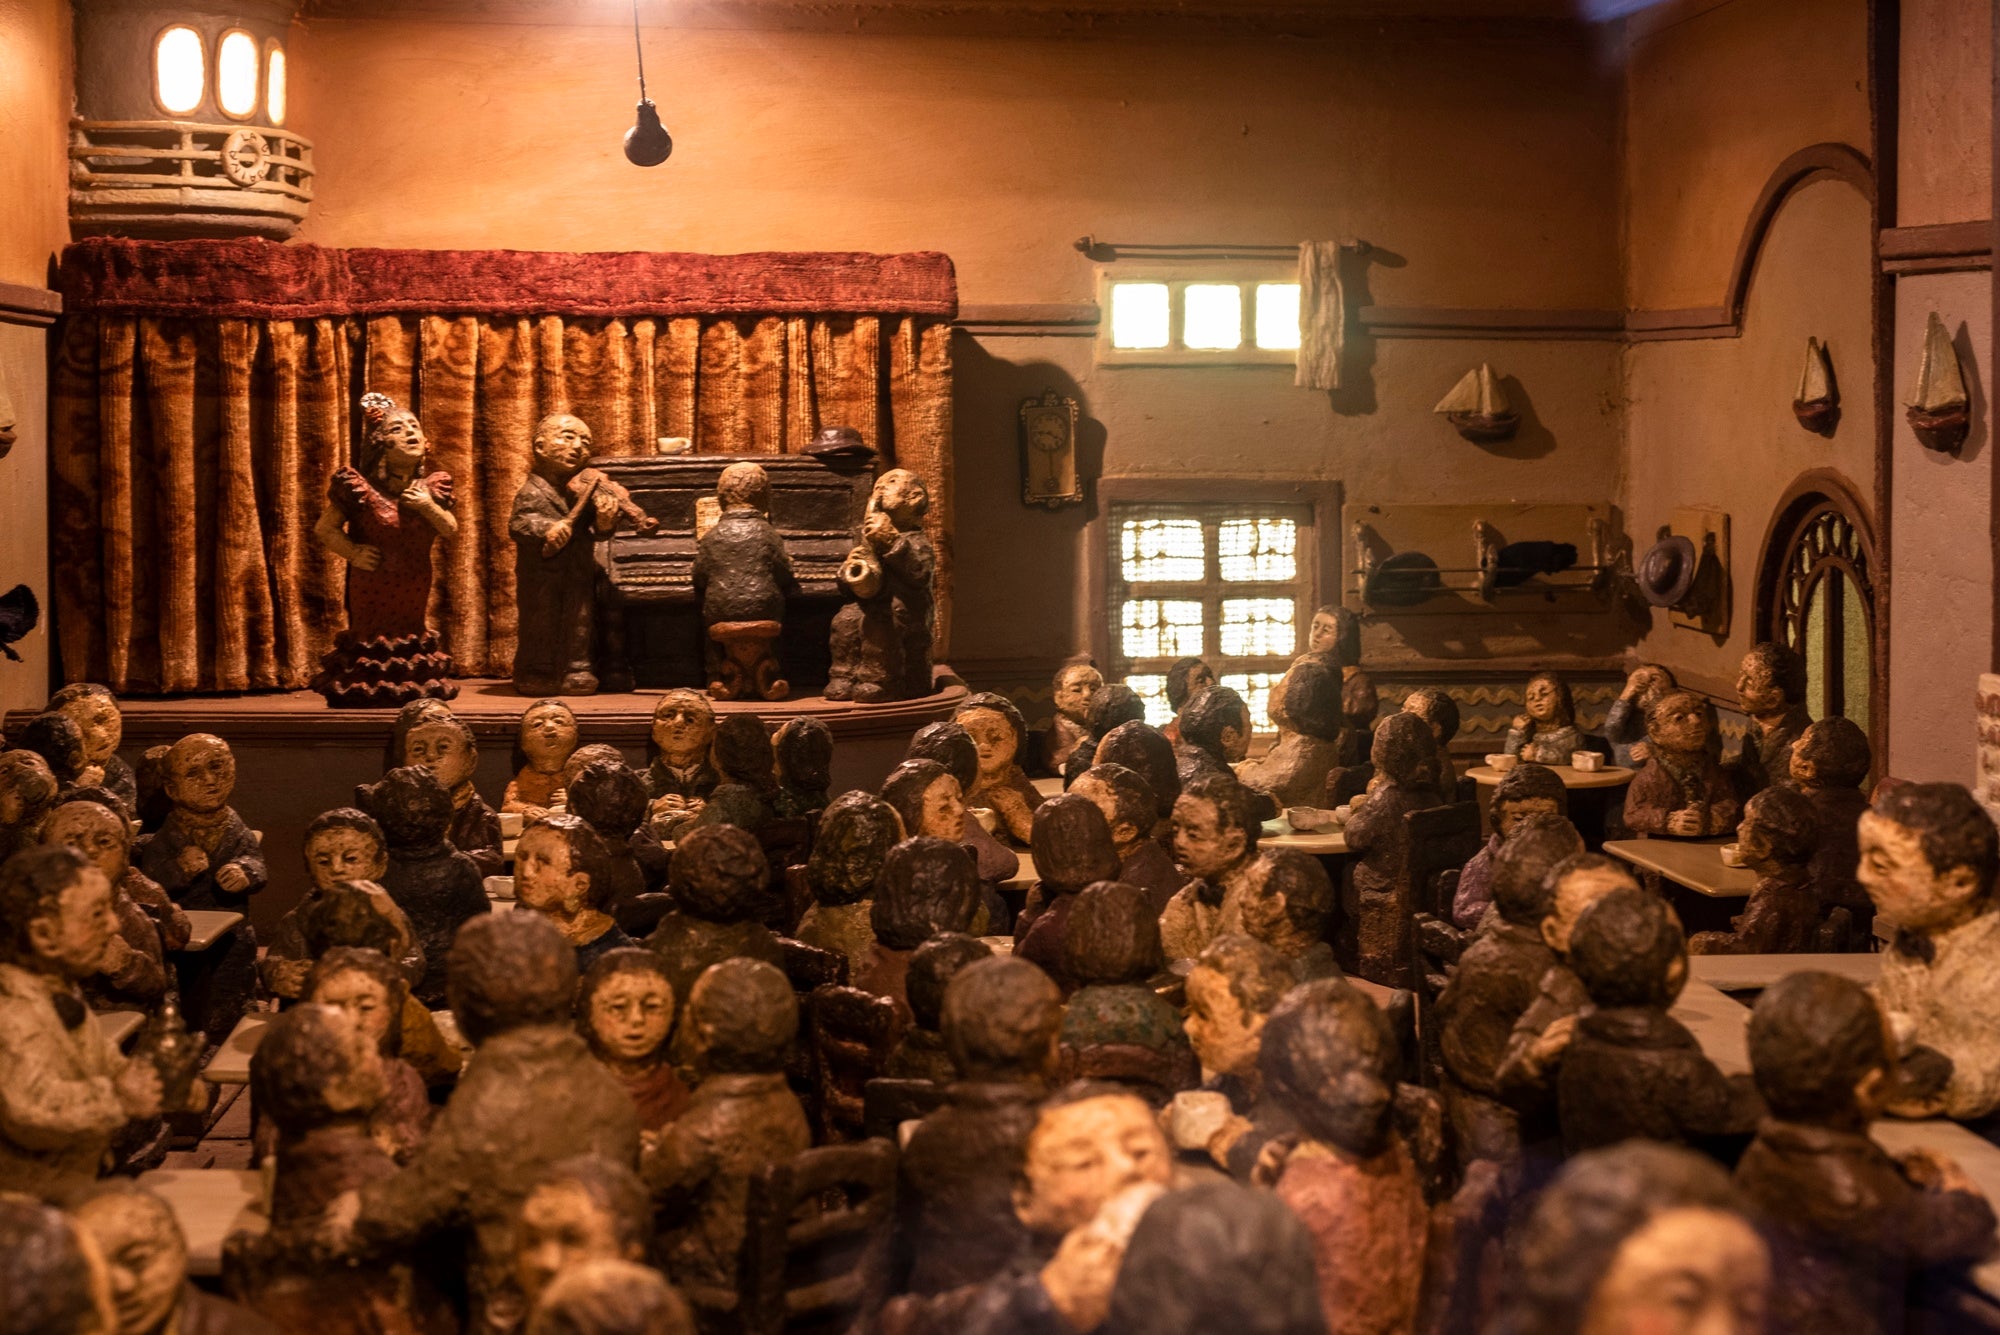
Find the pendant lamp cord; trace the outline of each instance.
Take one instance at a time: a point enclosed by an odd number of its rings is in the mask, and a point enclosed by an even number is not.
[[[633,0],[634,33],[641,101],[646,101],[646,87],[643,62],[643,46],[641,40],[639,8],[639,0]]]

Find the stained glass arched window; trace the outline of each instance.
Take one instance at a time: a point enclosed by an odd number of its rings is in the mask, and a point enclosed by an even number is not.
[[[1865,515],[1842,480],[1825,473],[1800,479],[1780,511],[1763,555],[1758,594],[1760,637],[1786,643],[1804,655],[1808,666],[1808,711],[1816,718],[1840,714],[1872,734],[1877,697],[1875,675],[1876,634],[1873,536]]]

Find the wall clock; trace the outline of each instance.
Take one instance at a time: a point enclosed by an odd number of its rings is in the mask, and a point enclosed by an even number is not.
[[[1019,409],[1021,437],[1024,505],[1040,505],[1052,510],[1083,501],[1082,483],[1077,471],[1075,446],[1078,415],[1077,401],[1050,388],[1039,397],[1025,400]]]

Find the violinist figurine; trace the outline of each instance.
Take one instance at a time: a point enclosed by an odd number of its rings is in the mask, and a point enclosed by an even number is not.
[[[1635,833],[1684,838],[1703,838],[1730,832],[1740,819],[1741,807],[1728,775],[1714,756],[1711,744],[1716,728],[1713,705],[1692,690],[1674,690],[1658,699],[1648,713],[1648,760],[1627,791],[1625,822]]]
[[[573,415],[551,414],[538,423],[533,438],[534,465],[516,495],[508,531],[515,542],[519,632],[513,674],[515,689],[526,696],[593,695],[600,686],[594,669],[595,583],[598,576],[593,544],[613,531],[621,512],[618,496],[600,482],[572,495],[572,483],[583,479],[592,444],[591,428]]]
[[[432,460],[424,430],[414,413],[399,408],[386,395],[363,395],[364,441],[357,464],[337,469],[328,483],[328,502],[314,530],[314,539],[349,565],[347,580],[348,625],[325,656],[313,685],[333,706],[378,707],[401,704],[419,696],[452,697],[452,659],[425,620],[432,581],[432,550],[438,537],[457,533],[450,473],[425,470]]]
[[[86,767],[78,777],[78,785],[104,787],[134,811],[137,806],[137,785],[133,769],[116,753],[122,743],[123,720],[117,699],[109,689],[99,684],[84,682],[64,686],[49,698],[48,709],[69,716],[83,731]]]
[[[908,470],[894,468],[879,477],[869,499],[858,543],[840,572],[839,581],[855,600],[836,612],[831,634],[832,670],[824,695],[828,700],[870,703],[926,696],[932,692],[933,588],[937,559],[932,541],[921,525],[931,503],[924,481]]]
[[[1807,687],[1807,665],[1801,653],[1784,645],[1765,641],[1753,647],[1743,659],[1736,684],[1740,708],[1749,721],[1740,750],[1732,762],[1740,796],[1746,798],[1775,782],[1784,782],[1789,776],[1791,746],[1812,722],[1804,704]]]
[[[521,763],[503,798],[502,811],[521,814],[524,824],[546,815],[562,796],[562,771],[580,742],[580,730],[574,713],[559,699],[541,699],[529,705],[520,718],[517,749]]]
[[[782,538],[769,520],[770,484],[766,470],[756,463],[740,462],[725,467],[715,488],[722,515],[698,540],[691,576],[707,639],[708,693],[716,699],[735,700],[751,696],[768,701],[783,700],[791,690],[773,651],[784,620],[787,596],[799,588]]]
[[[1505,754],[1518,755],[1522,760],[1550,766],[1570,764],[1572,753],[1583,748],[1583,735],[1576,722],[1574,701],[1568,684],[1555,672],[1542,672],[1531,678],[1524,691],[1525,711],[1513,720],[1503,746]]]

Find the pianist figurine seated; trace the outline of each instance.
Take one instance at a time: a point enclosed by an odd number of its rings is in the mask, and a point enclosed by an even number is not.
[[[705,646],[710,696],[728,701],[753,695],[764,700],[783,700],[790,691],[774,651],[784,619],[787,595],[798,588],[784,542],[768,517],[771,487],[764,467],[743,461],[725,468],[715,490],[723,514],[699,540],[692,575],[707,641]]]

